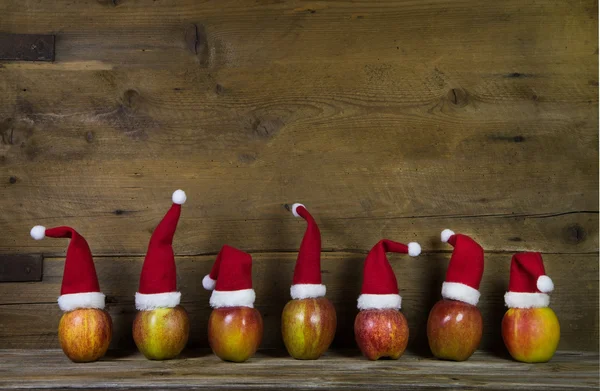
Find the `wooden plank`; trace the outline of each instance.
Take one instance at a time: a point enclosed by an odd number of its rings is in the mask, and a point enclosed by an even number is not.
[[[0,256],[0,282],[25,282],[42,281],[42,273],[43,257],[40,255],[8,255],[6,256]]]
[[[4,123],[7,179],[0,187],[5,199],[20,200],[6,210],[6,229],[16,240],[1,243],[3,251],[28,251],[31,245],[20,223],[31,217],[27,226],[62,216],[61,222],[85,229],[93,217],[94,252],[110,254],[118,250],[130,254],[142,254],[147,239],[133,236],[140,225],[149,231],[155,225],[175,184],[191,193],[184,218],[197,218],[196,229],[228,227],[226,233],[245,237],[252,224],[262,224],[272,232],[285,232],[288,218],[281,205],[301,199],[322,219],[375,219],[374,227],[398,227],[400,233],[408,231],[395,219],[447,217],[440,227],[453,225],[455,218],[518,216],[502,241],[496,243],[497,232],[490,232],[488,249],[511,250],[518,244],[505,239],[518,237],[543,251],[560,252],[597,251],[597,115],[597,105],[557,102],[544,103],[544,108],[522,112],[523,99],[509,96],[493,103],[481,102],[466,111],[450,110],[441,117],[436,112],[441,96],[447,105],[447,86],[436,87],[424,103],[398,90],[382,95],[383,103],[368,97],[377,92],[357,83],[343,84],[344,72],[313,73],[331,91],[340,85],[338,95],[328,94],[326,102],[311,84],[302,88],[301,73],[290,80],[290,87],[255,93],[249,83],[273,85],[290,78],[280,67],[262,76],[236,77],[230,96],[215,99],[217,82],[209,79],[187,90],[186,77],[170,76],[163,72],[121,73],[109,83],[95,75],[80,77],[65,73],[41,91],[26,89],[30,97],[16,97],[6,107],[17,107]],[[555,228],[543,220],[523,232],[520,218],[584,212],[588,227],[577,221]],[[340,114],[331,120],[326,113],[305,118],[293,100],[306,93],[319,107],[338,106]],[[257,250],[294,250],[294,246],[278,247],[260,242],[269,238],[260,232],[240,245]],[[494,75],[500,82],[481,94],[494,94],[497,89],[517,94],[523,83]],[[210,246],[213,236],[206,232],[195,243],[209,244],[210,248],[184,248],[183,254],[213,252],[220,242]],[[63,90],[90,91],[87,99],[64,97]],[[43,80],[26,72],[9,79],[27,78],[27,87]],[[286,123],[274,135],[257,132],[267,126]],[[359,96],[346,102],[358,86],[366,90],[362,102]],[[589,88],[578,99],[597,99],[596,90]],[[541,85],[572,82],[567,75],[559,80],[541,81]],[[40,242],[44,250],[61,248],[60,243]],[[506,130],[524,126],[528,129],[507,135]],[[448,151],[459,149],[460,154],[449,161]],[[197,111],[198,93],[203,101],[203,111]],[[346,230],[353,226],[345,220],[340,224]],[[282,97],[261,108],[273,96]],[[498,224],[480,220],[482,227]],[[199,146],[190,155],[189,144]],[[348,244],[332,244],[337,250]],[[139,84],[135,90],[128,87],[129,83]],[[543,243],[530,242],[542,236]],[[349,126],[355,136],[347,137]],[[367,236],[364,247],[374,239]],[[426,73],[415,78],[427,80]],[[403,77],[402,68],[394,76]],[[339,149],[329,146],[341,142]],[[527,232],[537,232],[534,239]]]
[[[434,64],[447,57],[465,69],[482,60],[505,68],[503,73],[528,75],[535,74],[529,65],[544,63],[550,67],[559,62],[568,62],[580,69],[586,65],[571,56],[588,55],[591,63],[597,44],[598,5],[592,0],[577,2],[545,2],[506,0],[479,9],[475,0],[455,2],[447,1],[417,2],[410,1],[340,2],[312,5],[301,1],[248,3],[241,0],[224,1],[217,3],[188,0],[176,3],[147,1],[125,2],[115,7],[108,0],[92,8],[64,0],[32,6],[14,0],[4,2],[0,30],[20,32],[61,31],[60,61],[99,62],[122,67],[162,67],[181,63],[213,68],[254,66],[262,67],[267,63],[344,63],[371,58],[381,61],[418,56],[426,61],[419,66]],[[192,24],[201,27],[203,50],[189,43],[189,29]],[[83,23],[91,17],[99,23]]]
[[[275,217],[272,206],[299,199],[328,210],[326,217],[466,216],[508,214],[552,214],[598,210],[597,88],[588,85],[572,103],[556,101],[540,104],[511,96],[487,103],[478,101],[501,90],[516,94],[524,87],[539,91],[537,83],[568,88],[574,75],[534,82],[479,75],[474,83],[482,89],[463,110],[447,109],[449,85],[429,89],[426,72],[409,78],[426,84],[417,94],[426,100],[419,102],[398,88],[381,93],[357,81],[346,85],[344,73],[357,73],[351,65],[339,73],[320,71],[311,66],[306,71],[324,83],[323,92],[302,84],[302,69],[293,77],[283,68],[266,71],[268,77],[251,73],[238,80],[192,80],[192,76],[171,77],[162,72],[122,72],[116,77],[110,73],[110,83],[98,75],[49,77],[35,76],[36,72],[7,72],[15,87],[7,91],[0,129],[4,135],[3,164],[9,177],[0,186],[3,195],[26,202],[9,209],[27,217],[32,209],[40,211],[40,218],[55,216],[68,207],[71,215],[84,217],[83,210],[115,211],[107,200],[122,204],[121,210],[139,210],[139,204],[153,208],[162,201],[160,190],[168,193],[176,182],[205,204],[204,216],[230,219]],[[226,98],[214,92],[218,83],[233,89]],[[407,69],[398,69],[393,76],[406,78]],[[65,98],[66,91],[83,91],[79,94]],[[191,84],[190,91],[173,91]]]
[[[54,49],[55,39],[54,35],[15,34],[0,34],[0,61],[54,61]]]
[[[255,251],[295,250],[304,225],[282,210],[283,203],[301,201],[308,205],[322,224],[327,250],[364,250],[381,236],[407,237],[430,242],[431,250],[442,250],[434,239],[440,229],[449,227],[475,233],[487,250],[514,251],[525,248],[551,252],[598,252],[598,152],[597,33],[597,4],[587,0],[576,4],[506,1],[483,8],[470,1],[333,3],[309,9],[301,2],[259,4],[231,1],[218,5],[186,1],[173,5],[147,1],[89,7],[58,1],[36,5],[35,12],[21,2],[3,2],[2,32],[60,31],[60,57],[55,65],[7,64],[1,69],[0,98],[0,166],[5,174],[0,186],[0,198],[5,203],[0,228],[11,240],[0,242],[0,252],[61,254],[65,246],[59,241],[32,242],[26,233],[32,224],[73,224],[89,239],[96,255],[143,255],[150,231],[160,218],[171,191],[180,186],[190,193],[176,245],[180,255],[215,253],[224,241]],[[542,25],[549,30],[540,38],[531,25]],[[89,25],[88,16],[103,22]]]
[[[261,351],[253,358],[242,365],[224,363],[208,351],[189,351],[181,359],[161,362],[146,360],[141,354],[115,351],[101,361],[90,364],[73,364],[58,350],[0,350],[0,385],[4,389],[109,389],[224,389],[247,390],[275,389],[310,390],[421,390],[425,389],[498,390],[593,390],[598,389],[598,355],[588,353],[558,352],[550,363],[533,365],[518,363],[504,357],[478,352],[468,361],[459,363],[443,361],[408,353],[399,359],[371,362],[359,356],[356,351],[344,351],[330,352],[317,361],[293,360],[280,351]]]
[[[556,287],[551,303],[561,323],[560,350],[598,350],[598,258],[597,254],[581,255],[544,254],[546,271],[554,280]],[[45,259],[45,273],[43,282],[27,284],[0,284],[0,348],[42,348],[58,346],[56,332],[61,313],[55,301],[59,293],[64,261],[57,258]],[[403,312],[407,318],[411,334],[409,346],[416,351],[427,351],[426,324],[429,310],[439,298],[449,254],[432,253],[413,258],[391,254],[389,258],[396,273],[403,302]],[[263,348],[283,348],[280,332],[280,317],[283,307],[289,299],[289,289],[296,257],[295,253],[254,254],[253,279],[257,297],[256,306],[264,317],[264,332]],[[96,266],[103,292],[107,295],[108,307],[115,325],[113,343],[114,348],[133,348],[131,325],[135,315],[134,300],[143,258],[103,258],[96,258]],[[353,324],[356,313],[356,300],[360,292],[364,254],[348,253],[325,253],[322,260],[323,280],[327,287],[328,296],[335,305],[338,317],[338,327],[334,346],[341,348],[355,346]],[[207,347],[207,320],[211,311],[208,305],[210,294],[202,288],[201,278],[210,271],[215,256],[178,257],[178,287],[182,294],[182,300],[191,317],[190,347]],[[504,351],[500,330],[501,319],[505,311],[503,296],[507,288],[511,254],[486,254],[486,271],[481,285],[482,298],[479,305],[484,319],[484,335],[481,348],[500,352]]]
[[[592,253],[598,251],[598,216],[596,212],[552,215],[492,216],[458,216],[414,218],[403,216],[385,218],[361,217],[321,217],[333,212],[318,206],[310,209],[320,225],[324,251],[352,251],[365,252],[382,237],[408,241],[418,241],[426,252],[452,251],[451,247],[439,241],[440,231],[445,227],[472,235],[488,251],[519,251],[526,250],[559,253]],[[152,201],[153,207],[141,206],[132,201],[107,200],[94,202],[95,194],[91,193],[72,196],[73,204],[78,197],[81,203],[76,216],[61,217],[59,210],[50,212],[54,217],[37,217],[23,218],[18,224],[12,220],[5,221],[5,232],[14,240],[0,242],[0,252],[42,253],[46,256],[63,256],[68,242],[61,240],[32,241],[28,229],[37,224],[74,226],[88,241],[95,255],[119,256],[123,254],[145,255],[151,232],[167,210],[170,192],[165,189],[163,200]],[[224,243],[234,243],[238,247],[254,252],[273,251],[297,251],[306,227],[306,222],[295,218],[280,204],[264,205],[265,212],[276,216],[271,218],[244,219],[239,216],[231,220],[219,217],[209,218],[204,216],[211,211],[229,211],[225,204],[212,208],[197,200],[188,191],[188,201],[184,207],[174,245],[176,253],[182,255],[216,254]],[[71,201],[61,201],[56,197],[58,203],[66,206]],[[48,213],[42,210],[37,216]]]

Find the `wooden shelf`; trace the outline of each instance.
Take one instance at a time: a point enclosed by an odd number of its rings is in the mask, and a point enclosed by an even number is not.
[[[188,351],[181,359],[159,362],[146,360],[140,353],[112,351],[102,361],[86,364],[75,364],[69,361],[60,350],[0,350],[0,388],[5,389],[129,389],[151,388],[156,389],[224,389],[247,390],[255,389],[326,390],[414,390],[419,389],[540,390],[598,389],[598,354],[587,352],[558,352],[549,364],[524,364],[483,352],[477,352],[469,361],[460,363],[442,361],[407,353],[398,360],[367,361],[355,351],[332,351],[317,361],[298,361],[277,350],[263,350],[247,363],[237,364],[222,362],[209,351]]]

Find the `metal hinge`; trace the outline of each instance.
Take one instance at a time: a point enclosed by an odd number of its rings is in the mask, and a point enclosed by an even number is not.
[[[43,263],[43,255],[22,255],[0,255],[0,282],[26,282],[41,281],[42,279]]]
[[[55,51],[55,35],[19,34],[0,34],[0,61],[4,60],[17,61],[54,61]]]

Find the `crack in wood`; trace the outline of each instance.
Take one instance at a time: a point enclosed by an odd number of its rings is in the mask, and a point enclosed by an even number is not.
[[[206,30],[203,24],[190,23],[185,30],[184,38],[187,49],[198,58],[202,66],[208,66],[210,59],[210,55]]]
[[[198,54],[197,48],[198,44],[198,28],[196,24],[191,24],[188,30],[188,33],[186,33],[186,38],[189,37],[188,40],[188,47],[191,52],[196,55]]]

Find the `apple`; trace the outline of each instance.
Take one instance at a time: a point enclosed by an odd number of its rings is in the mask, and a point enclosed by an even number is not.
[[[483,320],[479,309],[475,306],[461,301],[442,299],[436,303],[430,312],[427,325],[427,334],[430,348],[434,356],[440,359],[459,361],[467,360],[477,349],[481,340],[483,328]]]
[[[109,314],[104,310],[92,308],[82,308],[67,312],[63,314],[60,320],[58,330],[58,336],[60,344],[66,356],[74,362],[90,362],[95,361],[104,356],[109,346],[112,336],[112,320]]]
[[[187,312],[181,305],[171,308],[160,308],[144,311],[139,311],[136,316],[133,323],[133,339],[138,349],[147,359],[154,360],[165,360],[174,358],[179,355],[186,345],[189,335],[189,318]]]
[[[213,310],[209,318],[208,329],[208,336],[209,344],[214,353],[224,361],[243,362],[249,359],[257,350],[261,342],[263,334],[263,321],[259,311],[254,308],[242,306],[230,307],[217,308]]]
[[[331,301],[324,297],[315,298],[297,299],[289,301],[283,309],[282,320],[282,336],[288,352],[294,359],[317,359],[327,350],[334,338],[337,324],[336,313],[335,309]]]
[[[542,308],[510,308],[506,313],[502,321],[502,336],[505,344],[510,354],[515,360],[528,363],[547,362],[552,358],[557,349],[560,338],[560,325],[557,317],[553,310],[547,307]]]
[[[393,359],[398,359],[404,352],[408,343],[409,331],[408,325],[406,319],[402,313],[395,309],[370,309],[361,311],[356,317],[354,327],[356,340],[359,347],[364,356],[371,360],[376,360],[383,357],[389,357]]]

